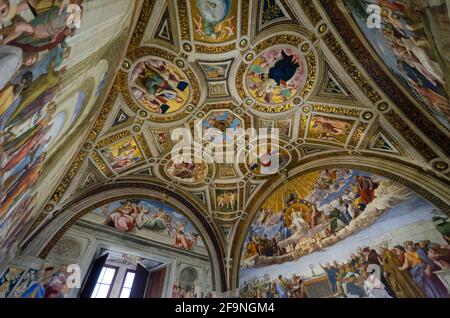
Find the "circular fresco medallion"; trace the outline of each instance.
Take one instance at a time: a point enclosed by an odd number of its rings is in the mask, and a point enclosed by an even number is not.
[[[166,114],[175,112],[185,106],[188,101],[190,94],[190,86],[184,74],[175,66],[164,60],[152,57],[139,62],[134,68],[131,74],[130,85],[130,89],[133,96],[140,105],[151,112],[159,114]]]
[[[251,96],[258,102],[271,105],[275,105],[284,103],[293,98],[305,84],[307,79],[307,65],[305,60],[294,47],[283,45],[284,46],[272,47],[260,53],[249,67],[245,76],[247,89]]]
[[[197,156],[190,156],[180,155],[176,157],[171,159],[170,159],[165,168],[166,174],[171,178],[176,181],[189,184],[195,184],[203,182],[208,173],[208,169],[207,165],[204,160]]]
[[[288,153],[285,149],[277,147],[273,145],[268,144],[266,145],[262,145],[256,148],[248,151],[247,160],[248,167],[252,173],[256,175],[265,176],[274,174],[278,172],[285,167],[286,167],[290,160],[290,157]]]

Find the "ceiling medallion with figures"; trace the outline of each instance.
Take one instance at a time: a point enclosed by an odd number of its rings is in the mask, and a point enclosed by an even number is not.
[[[244,72],[241,76],[238,73],[237,80],[237,86],[239,94],[241,98],[250,97],[245,100],[245,104],[251,109],[267,113],[279,113],[288,111],[300,105],[302,101],[301,97],[306,96],[310,91],[315,80],[316,70],[316,62],[315,55],[308,44],[306,51],[299,48],[299,44],[304,41],[299,37],[288,35],[279,35],[268,39],[259,44],[254,48],[255,54],[250,52],[245,57],[245,61],[240,64],[238,72]],[[249,62],[248,66],[245,62]]]
[[[191,88],[186,76],[174,65],[162,59],[154,57],[147,57],[136,64],[130,74],[130,91],[135,100],[140,106],[154,114],[167,114],[177,112],[185,106],[190,98]]]

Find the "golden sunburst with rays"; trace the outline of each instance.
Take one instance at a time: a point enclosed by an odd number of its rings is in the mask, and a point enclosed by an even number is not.
[[[303,199],[312,191],[317,180],[320,175],[320,171],[312,172],[295,178],[283,184],[276,190],[267,198],[262,206],[263,208],[268,209],[276,213],[282,211],[286,206],[286,196],[290,194],[295,194],[297,197],[297,199]],[[301,211],[306,210],[302,206]]]

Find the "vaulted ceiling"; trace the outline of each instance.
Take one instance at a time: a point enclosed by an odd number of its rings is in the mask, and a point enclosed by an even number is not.
[[[166,194],[177,193],[193,204],[215,230],[216,240],[225,257],[230,257],[236,239],[245,228],[246,218],[252,217],[273,184],[280,184],[299,173],[319,167],[372,166],[376,169],[406,167],[446,184],[450,178],[449,161],[450,144],[447,115],[432,104],[421,86],[411,93],[412,84],[391,70],[380,54],[380,43],[368,39],[357,12],[353,12],[341,1],[322,0],[198,1],[193,0],[161,1],[145,0],[134,3],[135,19],[130,18],[129,41],[122,56],[115,61],[119,68],[110,67],[108,73],[112,83],[108,95],[97,100],[85,125],[79,125],[52,148],[55,152],[45,164],[43,180],[35,187],[39,193],[28,234],[42,228],[69,205],[87,195],[121,183],[135,184],[155,184]],[[201,162],[194,173],[180,171],[170,154],[174,144],[171,135],[177,128],[188,128],[194,133],[196,120],[204,127],[280,128],[281,169],[276,174],[265,174],[259,169],[244,163]],[[111,53],[123,50],[115,39]],[[436,199],[436,204],[445,207],[447,202]],[[153,82],[147,81],[149,74],[153,74]],[[120,30],[128,30],[125,22]],[[278,74],[270,73],[276,67]]]

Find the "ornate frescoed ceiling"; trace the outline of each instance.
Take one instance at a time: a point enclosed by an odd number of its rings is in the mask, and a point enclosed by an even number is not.
[[[361,14],[348,8],[353,1],[270,0],[158,1],[135,1],[140,12],[107,98],[96,112],[88,113],[90,122],[73,128],[73,135],[61,140],[62,157],[51,157],[47,172],[47,192],[43,192],[33,218],[34,222],[22,244],[24,248],[48,224],[62,216],[66,208],[92,195],[107,191],[118,192],[147,187],[161,191],[163,199],[174,195],[189,203],[210,230],[211,240],[224,264],[221,269],[227,288],[236,287],[242,245],[250,222],[270,194],[275,197],[286,182],[297,175],[328,167],[356,168],[399,179],[447,213],[450,199],[445,190],[450,178],[449,160],[450,144],[448,125],[448,86],[436,70],[442,66],[443,56],[421,68],[434,88],[410,80],[378,54],[389,42],[374,42],[361,28]],[[200,131],[212,127],[231,131],[241,128],[278,128],[280,133],[280,169],[270,174],[262,172],[269,167],[256,163],[217,163],[202,157],[193,163],[182,157],[171,157],[175,141],[170,137],[179,128],[197,129],[196,122],[200,122]],[[413,184],[428,179],[432,181],[422,188]],[[80,147],[66,149],[82,136]],[[307,182],[297,192],[311,191]],[[279,210],[278,201],[273,199],[274,210]],[[221,134],[209,140],[229,137]],[[436,52],[441,52],[438,46],[432,44]],[[83,137],[80,129],[89,132]]]

